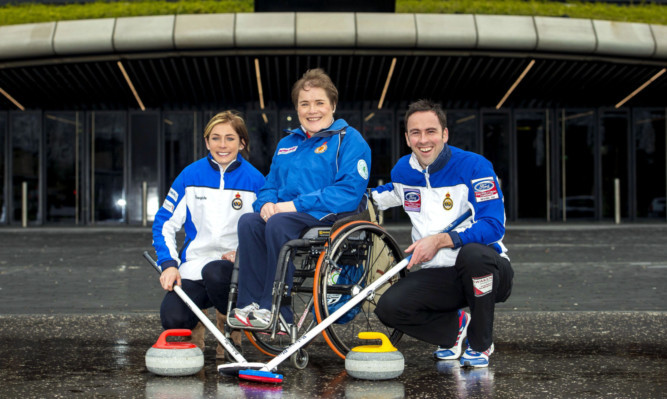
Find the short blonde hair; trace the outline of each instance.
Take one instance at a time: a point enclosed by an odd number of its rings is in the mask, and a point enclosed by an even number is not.
[[[204,137],[207,142],[212,130],[216,125],[224,123],[230,123],[235,132],[239,135],[240,142],[245,147],[240,152],[244,158],[249,159],[250,153],[250,143],[249,134],[244,120],[237,111],[228,110],[219,113],[212,117],[207,124],[204,130]]]
[[[299,80],[293,85],[292,94],[293,103],[296,109],[298,102],[298,97],[301,90],[306,90],[314,87],[321,88],[324,90],[333,107],[336,106],[338,99],[338,92],[330,77],[320,68],[307,70]]]

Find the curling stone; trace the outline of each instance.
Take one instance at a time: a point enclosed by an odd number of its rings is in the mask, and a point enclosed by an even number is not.
[[[355,378],[367,380],[383,380],[395,378],[401,375],[404,370],[404,357],[390,342],[386,335],[378,332],[360,332],[357,336],[361,339],[379,339],[382,341],[381,345],[367,345],[354,347],[347,355],[345,361],[345,367],[348,374]]]
[[[147,370],[155,374],[165,376],[183,376],[195,374],[201,370],[204,364],[204,357],[202,351],[196,345],[186,342],[167,342],[167,337],[172,336],[191,336],[191,330],[185,329],[172,329],[170,330],[165,330],[160,336],[157,341],[147,352],[145,358]]]

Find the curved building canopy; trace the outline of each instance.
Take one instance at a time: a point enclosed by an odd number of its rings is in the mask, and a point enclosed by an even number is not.
[[[321,67],[330,73],[340,92],[342,103],[364,104],[368,107],[398,108],[415,99],[425,97],[440,101],[448,108],[520,107],[525,108],[562,107],[667,106],[667,26],[567,18],[514,16],[421,14],[281,12],[271,13],[181,15],[117,18],[54,22],[0,27],[0,87],[6,95],[0,96],[0,110],[27,109],[57,109],[90,110],[139,108],[158,109],[189,109],[239,105],[268,108],[289,104],[291,85],[308,68]]]

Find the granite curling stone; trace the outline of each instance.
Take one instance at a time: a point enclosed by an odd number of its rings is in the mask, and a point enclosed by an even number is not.
[[[185,376],[195,374],[201,370],[204,365],[204,357],[201,349],[192,343],[184,342],[169,342],[165,339],[170,336],[191,336],[191,330],[183,329],[174,329],[170,330],[165,330],[160,336],[157,341],[147,352],[145,357],[146,367],[149,371],[155,374],[165,376]]]
[[[354,378],[368,380],[383,380],[395,378],[401,375],[404,370],[404,357],[390,342],[386,335],[378,332],[362,332],[358,335],[360,339],[379,339],[382,341],[381,345],[370,345],[358,346],[354,348],[347,354],[345,361],[345,367],[348,374]]]

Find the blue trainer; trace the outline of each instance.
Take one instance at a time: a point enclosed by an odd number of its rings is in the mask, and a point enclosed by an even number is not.
[[[466,340],[467,335],[467,331],[471,318],[469,314],[459,309],[459,329],[457,338],[456,342],[454,346],[450,348],[444,348],[440,347],[435,351],[433,353],[434,358],[437,360],[453,360],[457,359],[461,356],[463,344]]]
[[[463,367],[478,367],[476,368],[488,367],[490,355],[494,352],[494,344],[492,343],[490,347],[486,350],[482,352],[477,352],[468,347],[465,352],[462,356],[460,360],[460,365]]]

